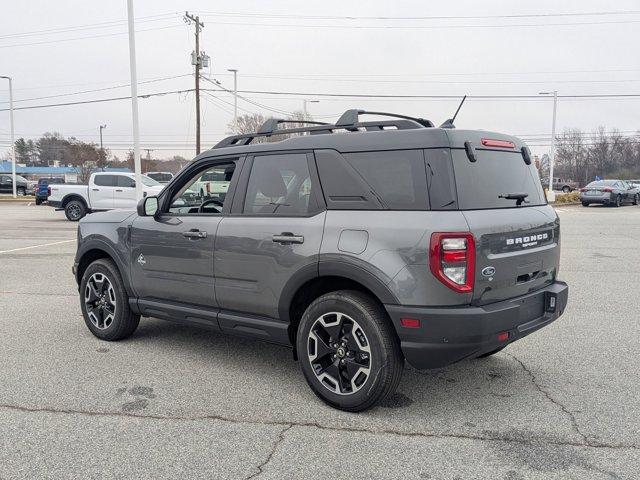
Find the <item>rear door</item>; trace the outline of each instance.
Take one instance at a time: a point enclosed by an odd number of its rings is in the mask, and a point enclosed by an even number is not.
[[[109,209],[114,209],[114,197],[118,176],[110,174],[102,174],[95,174],[88,189],[89,199],[91,208],[96,210]]]
[[[225,310],[237,311],[275,318],[279,317],[278,304],[286,284],[297,272],[315,269],[316,275],[325,215],[324,207],[319,198],[319,185],[311,154],[295,152],[258,155],[249,159],[243,170],[239,188],[235,195],[231,215],[224,218],[219,227],[216,239],[214,266],[216,281],[216,294],[219,306]]]
[[[452,154],[459,208],[463,212],[476,243],[474,303],[485,304],[522,295],[540,288],[554,281],[558,273],[559,263],[559,221],[554,209],[547,205],[535,166],[526,164],[520,151],[514,148],[509,150],[503,149],[475,148],[476,162],[470,161],[464,149],[452,149]],[[521,202],[516,198],[505,198],[511,194],[526,195]]]

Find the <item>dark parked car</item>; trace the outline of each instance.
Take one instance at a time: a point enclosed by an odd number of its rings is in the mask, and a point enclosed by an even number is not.
[[[13,183],[12,174],[8,174],[2,173],[0,176],[0,193],[13,193]],[[29,187],[28,182],[25,178],[19,175],[16,175],[16,191],[17,195],[22,196],[26,195]]]
[[[54,184],[65,184],[65,177],[43,177],[38,180],[38,183],[35,189],[35,199],[36,205],[40,205],[47,200],[51,193],[49,185]]]
[[[291,346],[312,391],[330,406],[349,411],[365,411],[395,391],[406,361],[418,369],[441,368],[464,359],[490,356],[560,317],[567,304],[568,286],[558,279],[561,228],[555,209],[548,205],[528,148],[517,138],[497,133],[436,127],[426,119],[386,114],[394,120],[360,121],[363,111],[349,110],[335,123],[285,129],[277,127],[286,120],[269,120],[255,133],[229,137],[188,164],[159,194],[142,199],[136,212],[119,210],[89,215],[79,222],[77,250],[73,269],[79,289],[80,303],[86,326],[98,338],[112,342],[133,335],[141,316],[161,318]],[[230,181],[223,200],[219,195],[193,195],[195,185],[208,175]],[[268,143],[253,142],[275,135],[310,133]]]
[[[623,180],[599,180],[590,183],[585,187],[580,189],[580,200],[583,206],[587,207],[591,204],[598,204],[609,205],[617,207],[627,204],[639,205],[640,199],[640,189]]]

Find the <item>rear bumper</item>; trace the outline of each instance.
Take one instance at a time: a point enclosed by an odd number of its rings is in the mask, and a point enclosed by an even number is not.
[[[49,200],[48,203],[49,206],[56,208],[61,208],[61,202],[59,201],[53,201]]]
[[[600,195],[592,195],[580,194],[580,202],[591,204],[591,203],[598,204],[605,204],[614,203],[614,197],[611,193],[607,193]]]
[[[396,305],[385,305],[398,333],[405,358],[412,366],[419,369],[440,368],[470,357],[476,357],[500,348],[525,336],[549,324],[561,316],[566,307],[568,296],[568,287],[566,283],[557,281],[549,286],[526,295],[483,306],[442,307],[438,308],[411,307]],[[420,319],[420,328],[408,328],[401,325],[401,318]],[[555,297],[555,308],[553,312],[545,311],[550,297]],[[497,335],[505,332],[509,334],[506,340],[499,340]]]

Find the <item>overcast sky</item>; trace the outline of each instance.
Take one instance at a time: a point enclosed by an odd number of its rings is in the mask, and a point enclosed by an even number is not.
[[[140,94],[194,88],[190,55],[193,48],[193,28],[182,21],[184,9],[200,15],[205,24],[200,47],[211,57],[211,68],[203,74],[232,89],[233,82],[227,68],[239,69],[239,90],[306,92],[308,96],[243,94],[263,107],[239,100],[240,113],[247,111],[282,116],[266,108],[287,112],[302,109],[303,99],[321,101],[308,104],[309,113],[323,120],[334,119],[347,108],[393,111],[428,118],[441,124],[457,107],[457,99],[393,99],[320,97],[319,93],[406,95],[536,95],[542,91],[558,90],[560,94],[640,94],[640,2],[636,1],[454,1],[450,2],[390,1],[201,1],[135,0],[137,59]],[[0,75],[13,76],[15,107],[129,96],[129,64],[125,0],[108,1],[76,0],[11,2],[3,0],[0,18]],[[37,137],[48,130],[98,143],[98,125],[106,123],[105,146],[122,158],[131,145],[131,100],[109,102],[15,111],[16,137]],[[551,98],[526,99],[468,100],[456,123],[459,128],[488,129],[526,137],[536,154],[548,150],[552,112]],[[153,157],[167,157],[175,153],[190,158],[194,155],[194,93],[181,93],[140,100],[141,148],[154,148]],[[590,131],[601,125],[630,133],[640,129],[640,97],[621,99],[560,99],[557,129],[574,128]],[[232,96],[211,91],[202,97],[203,148],[208,148],[227,133],[232,117]],[[9,112],[0,112],[0,156],[4,157],[9,143]],[[124,87],[82,94],[24,101],[20,100],[126,85]],[[552,14],[608,12],[639,12],[615,15],[537,16]],[[0,80],[0,109],[8,106],[7,81]],[[202,87],[214,86],[204,81]]]

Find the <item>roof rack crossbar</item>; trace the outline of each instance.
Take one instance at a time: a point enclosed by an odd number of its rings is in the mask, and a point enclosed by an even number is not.
[[[270,118],[261,125],[257,133],[265,135],[271,133],[277,133],[279,124],[288,123],[306,124],[319,125],[327,125],[327,122],[322,122],[306,120],[286,119]]]
[[[423,118],[414,117],[398,114],[386,112],[378,112],[352,109],[344,112],[335,124],[338,126],[349,126],[359,122],[359,115],[373,115],[386,116],[408,120],[415,122],[421,126],[429,128],[436,126],[431,121]]]
[[[213,148],[219,148],[233,146],[242,146],[250,144],[255,138],[262,137],[270,137],[276,135],[281,135],[301,133],[318,134],[330,134],[337,130],[345,130],[353,132],[357,132],[361,129],[368,131],[380,131],[388,129],[393,129],[402,130],[423,128],[423,126],[418,124],[413,120],[398,119],[400,120],[386,120],[380,121],[358,122],[348,125],[329,124],[318,122],[314,122],[311,126],[283,129],[277,129],[270,130],[265,127],[266,132],[262,132],[262,127],[255,133],[233,135],[226,138],[217,143]],[[302,121],[291,120],[280,123],[303,123]]]

